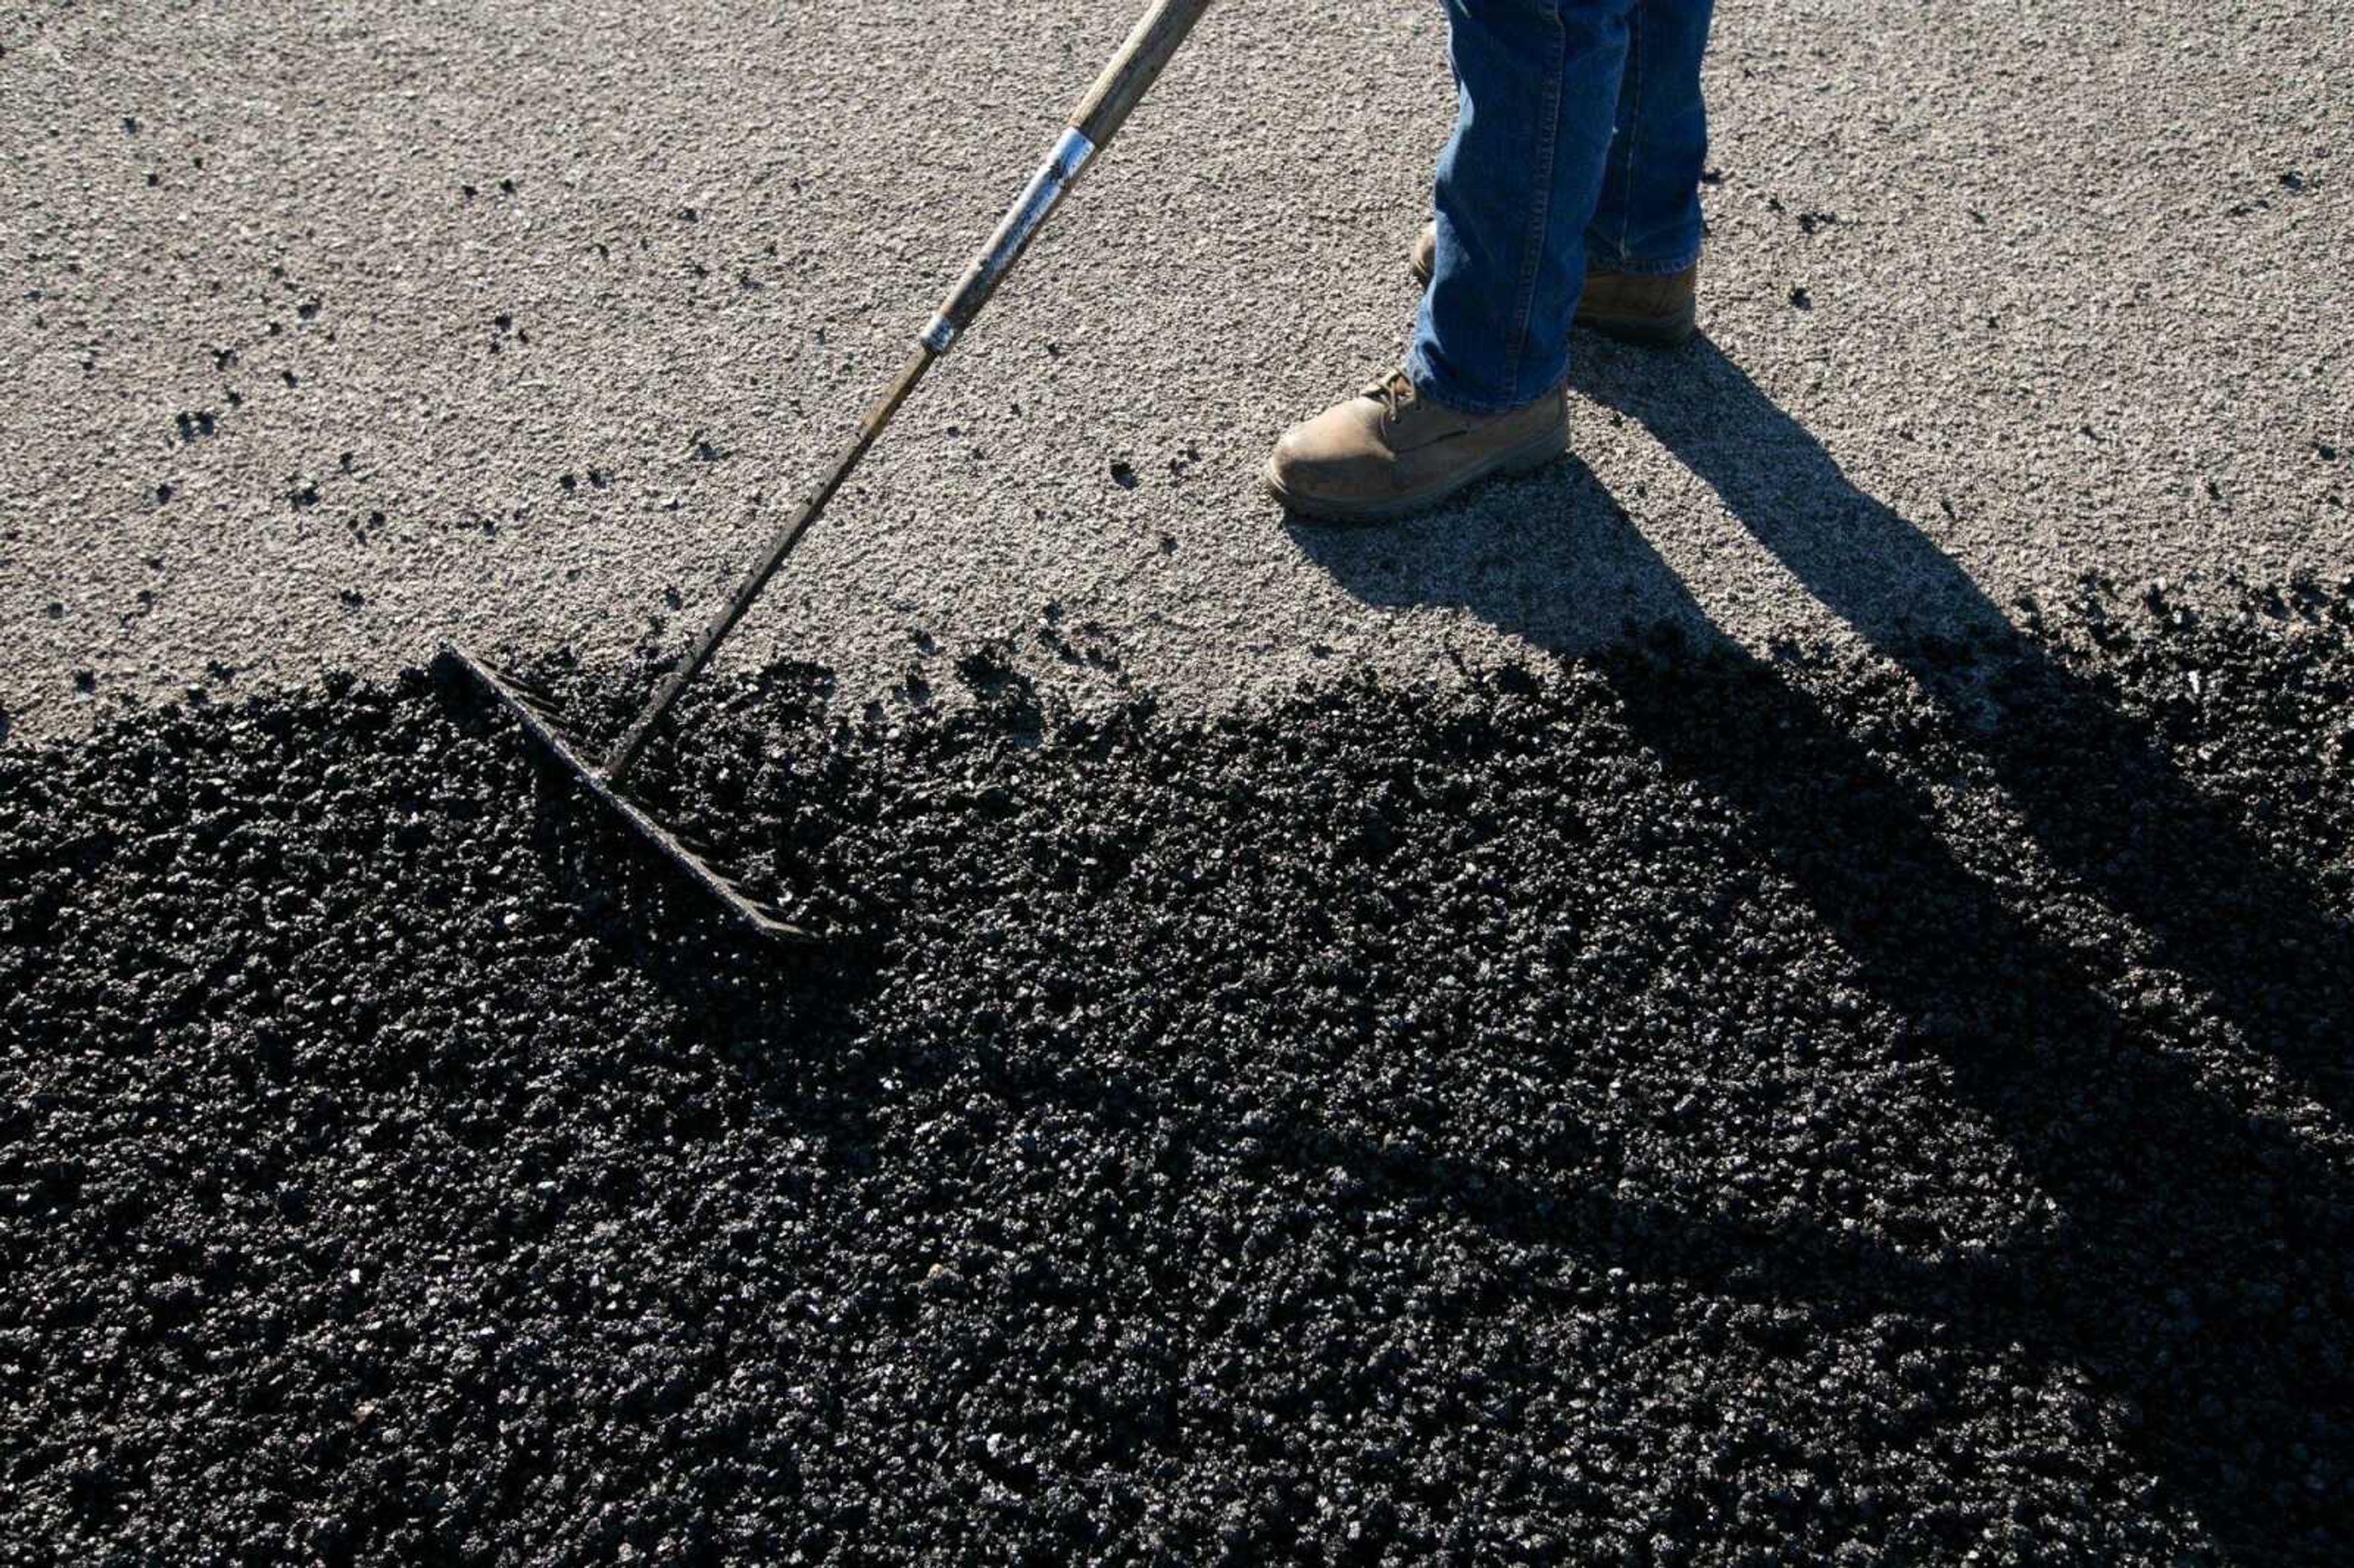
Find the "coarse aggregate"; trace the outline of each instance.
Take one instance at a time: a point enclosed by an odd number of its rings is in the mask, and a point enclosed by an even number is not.
[[[797,955],[744,944],[530,766],[514,734],[419,671],[142,709],[79,739],[0,747],[0,1550],[6,1563],[2342,1563],[2354,1552],[2354,1150],[2349,1141],[2354,940],[2354,582],[2244,583],[2223,611],[2092,577],[2001,628],[1757,652],[1666,620],[1606,651],[1416,683],[1360,667],[1213,718],[1175,711],[1128,677],[1116,640],[1069,620],[918,651],[888,703],[790,662],[715,679],[647,760],[643,796],[838,938]],[[652,656],[535,665],[604,734],[659,663]],[[1021,673],[1031,660],[1083,666],[1119,697],[1080,711]]]

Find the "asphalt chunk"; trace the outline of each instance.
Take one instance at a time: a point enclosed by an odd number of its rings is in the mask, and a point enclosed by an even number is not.
[[[68,1558],[391,1562],[1160,1560],[1214,1562],[2345,1561],[2354,1513],[2354,1162],[2348,1148],[2354,600],[2312,583],[2202,622],[2156,594],[2052,608],[2036,639],[1944,635],[1886,657],[1792,645],[1769,660],[1677,637],[1429,690],[1355,673],[1214,722],[1170,719],[1141,695],[1083,715],[1028,688],[996,645],[956,654],[963,700],[862,714],[805,665],[715,679],[646,757],[641,797],[788,905],[855,935],[798,957],[747,946],[528,764],[516,736],[422,674],[152,711],[68,745],[0,749],[0,1440],[13,1457],[0,1532]],[[554,661],[530,673],[593,738],[620,725],[627,680]]]

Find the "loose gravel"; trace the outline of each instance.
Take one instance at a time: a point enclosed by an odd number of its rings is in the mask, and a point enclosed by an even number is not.
[[[647,766],[646,796],[845,937],[791,959],[741,944],[530,768],[515,737],[424,674],[157,710],[66,746],[0,747],[0,1556],[10,1562],[2344,1563],[2354,1551],[2354,1164],[2347,1131],[2354,886],[2354,589],[2305,581],[2208,616],[2091,582],[2073,603],[2021,608],[2022,638],[1924,639],[1883,657],[1787,644],[1764,659],[1666,630],[1632,649],[1423,689],[1362,673],[1214,721],[1159,714],[1147,694],[1083,716],[1038,694],[1006,645],[944,650],[888,704],[835,701],[822,672],[789,664],[714,683]],[[542,667],[602,727],[646,670]]]

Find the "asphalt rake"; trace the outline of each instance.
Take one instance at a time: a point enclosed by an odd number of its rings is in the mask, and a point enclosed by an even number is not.
[[[766,546],[710,623],[601,758],[571,735],[548,694],[454,643],[441,648],[436,664],[518,722],[536,758],[574,780],[596,805],[742,925],[763,938],[787,941],[817,940],[819,934],[793,922],[774,904],[756,896],[630,798],[623,786],[657,726],[726,639],[938,357],[960,339],[1023,253],[1034,234],[1089,164],[1106,149],[1204,12],[1210,0],[1160,0],[1142,17],[1075,109],[1066,127],[967,270],[922,329],[913,355],[866,411],[848,445]]]

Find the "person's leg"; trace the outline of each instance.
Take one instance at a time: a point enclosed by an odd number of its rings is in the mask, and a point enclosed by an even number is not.
[[[1616,129],[1595,214],[1585,234],[1585,258],[1591,270],[1634,275],[1670,274],[1691,267],[1699,258],[1702,231],[1699,190],[1707,154],[1707,126],[1700,69],[1709,34],[1713,0],[1636,0],[1616,113]]]
[[[1437,252],[1405,367],[1284,434],[1270,460],[1266,483],[1288,511],[1329,520],[1364,523],[1411,515],[1490,474],[1528,471],[1555,459],[1567,448],[1565,345],[1585,277],[1584,248],[1608,150],[1633,0],[1449,0],[1450,51],[1458,82],[1458,121],[1434,182]]]
[[[1566,377],[1567,335],[1584,281],[1585,238],[1605,177],[1635,0],[1449,0],[1450,52],[1458,87],[1458,118],[1435,179],[1437,244],[1433,278],[1422,305],[1405,369],[1418,395],[1467,413],[1488,414],[1521,408],[1557,393]]]

